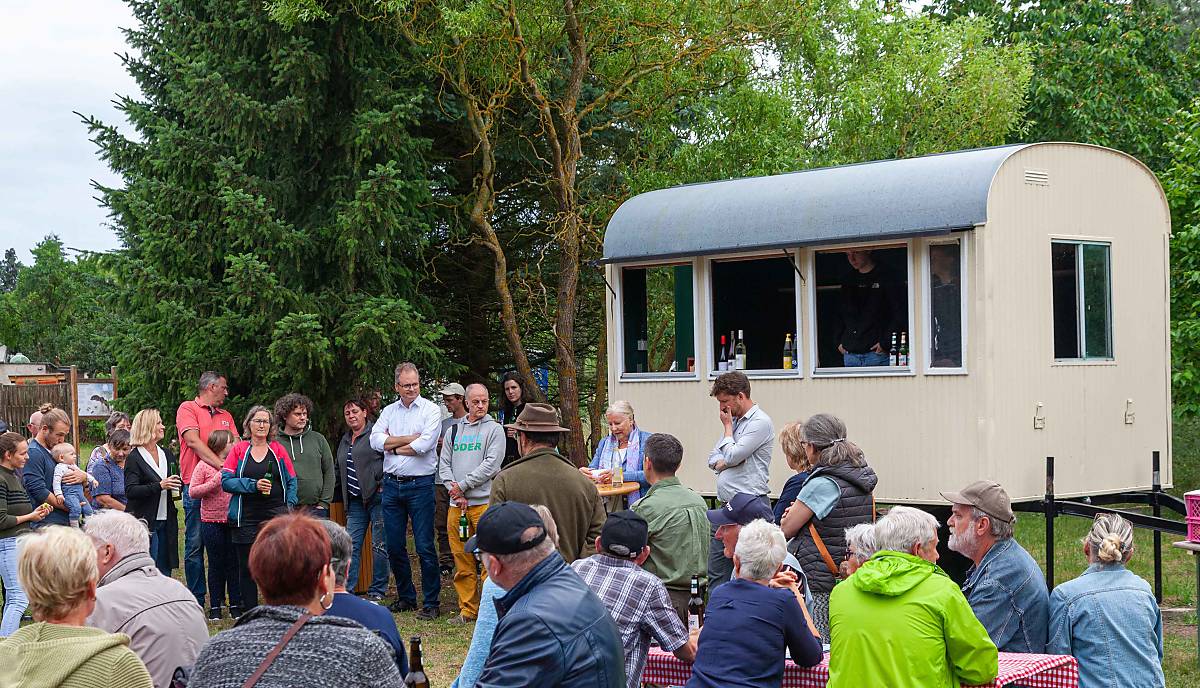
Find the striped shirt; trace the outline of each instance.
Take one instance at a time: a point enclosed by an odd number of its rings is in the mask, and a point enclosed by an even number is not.
[[[0,466],[0,538],[14,537],[31,529],[28,522],[17,524],[17,517],[27,515],[33,511],[33,506],[20,478],[16,476],[14,471],[4,466]]]
[[[628,688],[636,688],[641,685],[641,676],[646,662],[651,635],[665,651],[673,652],[688,642],[688,632],[673,607],[665,586],[657,577],[638,566],[634,561],[603,554],[598,554],[572,562],[572,566],[605,606],[619,629],[623,645]]]

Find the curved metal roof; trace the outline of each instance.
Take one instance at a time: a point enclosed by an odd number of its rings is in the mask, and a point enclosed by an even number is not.
[[[648,192],[629,199],[616,210],[608,225],[604,240],[604,262],[613,262],[702,255],[839,242],[896,239],[972,228],[986,221],[987,200],[994,175],[1009,156],[1027,145],[1022,144],[808,170],[778,175],[688,185]]]

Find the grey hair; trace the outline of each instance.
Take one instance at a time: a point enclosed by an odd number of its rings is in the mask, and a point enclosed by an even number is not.
[[[616,400],[611,402],[605,412],[605,415],[616,414],[624,415],[634,422],[635,418],[634,410],[630,402],[623,400]]]
[[[1113,513],[1103,513],[1096,516],[1091,530],[1082,541],[1090,547],[1091,555],[1103,563],[1123,563],[1131,557],[1134,544],[1134,534],[1132,525],[1120,515]]]
[[[335,581],[338,586],[344,587],[347,583],[348,567],[352,557],[353,547],[351,538],[347,530],[336,522],[326,519],[320,519],[320,523],[325,529],[330,540],[331,552],[331,558],[330,565],[335,574]]]
[[[413,372],[419,376],[419,370],[414,363],[406,361],[397,365],[395,369],[395,383],[399,384],[400,375],[404,372]]]
[[[984,517],[988,518],[990,525],[990,534],[998,540],[1003,540],[1012,538],[1014,534],[1014,527],[1016,520],[1015,515],[1012,522],[1007,523],[994,517],[975,507],[972,507],[971,522],[977,522]]]
[[[847,439],[847,430],[845,425],[838,417],[825,413],[820,413],[812,416],[805,421],[801,430],[802,438],[817,451],[815,467],[847,464],[856,467],[866,466],[865,457],[861,449],[855,444]]]
[[[846,545],[852,556],[862,561],[869,559],[877,550],[875,534],[875,523],[859,523],[845,530],[845,537]]]
[[[209,387],[215,384],[220,380],[226,378],[225,375],[217,371],[213,371],[209,370],[202,373],[199,379],[198,386],[198,393],[202,393]]]
[[[102,508],[87,518],[84,527],[85,532],[96,543],[113,545],[117,559],[135,553],[150,553],[149,531],[145,523],[128,512]]]
[[[125,422],[132,425],[132,421],[129,415],[120,411],[113,411],[105,421],[105,427],[106,435],[112,432],[120,422]]]
[[[770,579],[778,569],[787,554],[786,543],[782,530],[776,525],[764,519],[758,519],[740,528],[735,553],[739,560],[739,578],[760,581]]]
[[[549,535],[549,528],[544,531],[548,534],[541,543],[527,550],[511,554],[486,554],[504,563],[505,567],[520,571],[527,572],[547,557],[556,549],[556,545]],[[543,530],[534,525],[525,530],[521,538],[522,543],[535,539]]]
[[[938,520],[930,514],[917,508],[902,506],[894,506],[874,525],[874,533],[877,551],[886,550],[908,553],[915,547],[924,545],[937,538]]]

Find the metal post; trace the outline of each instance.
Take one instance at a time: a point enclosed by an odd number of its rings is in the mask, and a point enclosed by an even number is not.
[[[1161,533],[1157,530],[1153,530],[1154,579],[1154,592],[1156,601],[1161,605],[1163,600],[1162,585],[1162,560]],[[1161,507],[1159,497],[1162,491],[1160,469],[1160,452],[1156,450],[1152,452],[1152,512],[1155,517],[1161,517]]]
[[[1054,521],[1056,514],[1054,491],[1054,457],[1048,456],[1046,460],[1046,491],[1044,500],[1046,541],[1046,582],[1048,589],[1053,589],[1054,585]]]

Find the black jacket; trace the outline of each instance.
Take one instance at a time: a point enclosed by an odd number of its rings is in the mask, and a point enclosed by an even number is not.
[[[360,490],[360,498],[365,504],[375,493],[381,484],[383,475],[383,453],[375,451],[370,445],[371,428],[369,424],[353,445],[353,453],[356,475]],[[346,486],[346,464],[347,454],[351,449],[351,432],[347,431],[341,438],[336,451],[335,460],[338,478],[343,500],[348,503],[350,498]]]
[[[134,448],[130,453],[125,463],[124,471],[126,487],[127,505],[127,512],[146,522],[152,529],[157,519],[159,496],[162,490],[158,473],[146,462],[138,448]],[[168,495],[166,512],[168,549],[171,568],[178,566],[178,533],[176,507],[173,499]],[[168,449],[162,448],[169,468],[175,465],[175,458]]]
[[[836,340],[849,352],[859,354],[868,352],[877,342],[886,354],[889,350],[892,334],[907,329],[903,316],[906,308],[903,285],[895,275],[880,265],[876,265],[870,272],[864,274],[853,269],[841,287],[841,321]]]

